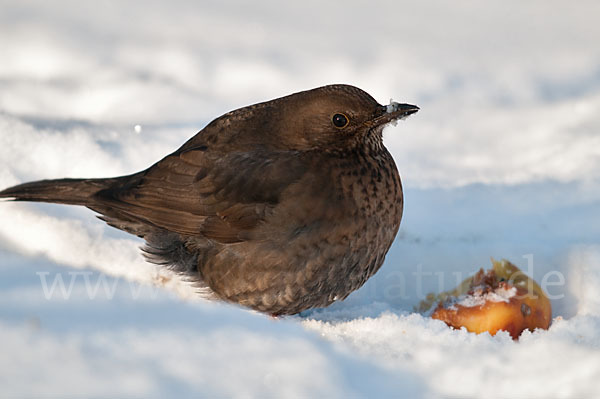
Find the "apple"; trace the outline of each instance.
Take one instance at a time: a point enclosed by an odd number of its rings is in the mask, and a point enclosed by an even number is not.
[[[501,330],[506,331],[516,340],[525,329],[533,330],[537,328],[548,329],[551,321],[552,310],[549,300],[539,285],[508,260],[496,261],[492,259],[493,268],[486,272],[482,269],[473,276],[465,280],[453,291],[428,296],[427,300],[421,303],[420,310],[437,302],[435,309],[431,315],[432,318],[444,321],[449,327],[458,328],[465,327],[468,331],[476,333],[489,332],[492,336]]]

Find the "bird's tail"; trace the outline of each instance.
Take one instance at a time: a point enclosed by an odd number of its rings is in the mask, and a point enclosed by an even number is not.
[[[100,191],[109,187],[118,179],[112,178],[104,179],[67,179],[45,180],[26,183],[8,188],[0,192],[0,198],[11,198],[17,201],[28,201],[58,203],[76,205],[91,205],[94,201],[93,196]]]

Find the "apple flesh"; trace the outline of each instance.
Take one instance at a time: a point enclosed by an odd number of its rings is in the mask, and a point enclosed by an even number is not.
[[[506,331],[516,340],[525,329],[533,330],[537,328],[548,329],[551,321],[551,303],[539,285],[511,263],[505,260],[499,262],[492,259],[493,268],[486,272],[481,269],[478,273],[462,282],[455,290],[430,297],[420,305],[423,307],[434,302],[439,302],[430,317],[443,321],[451,327],[458,328],[465,327],[468,331],[476,333],[489,332],[492,336],[501,330]]]

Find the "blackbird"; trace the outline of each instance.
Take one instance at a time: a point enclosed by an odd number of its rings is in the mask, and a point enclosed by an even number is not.
[[[149,262],[167,266],[187,276],[209,297],[235,303],[274,315],[294,314],[310,308],[323,307],[346,297],[365,283],[381,266],[399,228],[403,209],[403,193],[400,179],[394,160],[382,142],[382,131],[385,125],[417,112],[418,106],[393,102],[384,106],[358,87],[338,84],[321,87],[231,111],[214,120],[176,151],[139,173],[113,178],[45,180],[17,185],[0,192],[0,198],[80,205],[99,213],[98,217],[112,226],[143,238],[147,242],[143,250]]]

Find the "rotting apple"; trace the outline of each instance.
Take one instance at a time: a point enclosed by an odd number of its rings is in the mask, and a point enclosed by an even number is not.
[[[419,305],[418,310],[423,311],[430,309],[438,303],[430,317],[444,321],[449,326],[458,329],[464,326],[469,332],[480,333],[487,331],[493,336],[500,330],[506,331],[516,340],[525,329],[533,330],[537,328],[548,329],[551,321],[551,303],[539,285],[508,260],[497,261],[492,258],[493,268],[486,272],[482,269],[473,276],[465,280],[454,290],[436,295],[431,294]]]

